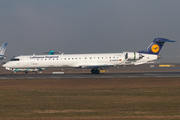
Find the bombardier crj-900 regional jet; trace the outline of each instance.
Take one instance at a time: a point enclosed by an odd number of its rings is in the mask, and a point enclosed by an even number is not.
[[[4,55],[7,45],[7,43],[4,43],[0,48],[0,60],[6,59],[6,57]]]
[[[11,70],[13,74],[18,71],[23,71],[27,73],[28,71],[36,72],[40,70],[43,70],[49,67],[74,67],[78,68],[91,69],[91,73],[94,74],[99,74],[101,70],[122,65],[137,65],[146,63],[160,58],[158,54],[160,51],[165,42],[176,42],[174,41],[163,38],[156,38],[145,51],[133,52],[114,53],[110,53],[92,54],[75,54],[47,55],[36,55],[22,56],[18,56],[14,58],[10,61],[3,65],[4,68],[5,66],[7,70]]]

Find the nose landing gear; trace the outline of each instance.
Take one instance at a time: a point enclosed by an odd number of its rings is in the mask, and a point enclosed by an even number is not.
[[[16,73],[13,71],[10,73],[13,75]]]
[[[97,69],[92,69],[91,72],[93,74],[99,74],[101,72]]]

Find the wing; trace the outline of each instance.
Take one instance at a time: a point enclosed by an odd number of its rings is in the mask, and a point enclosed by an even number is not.
[[[80,68],[89,69],[100,69],[98,68],[103,69],[113,67],[115,66],[113,65],[83,65],[85,66],[80,66]]]

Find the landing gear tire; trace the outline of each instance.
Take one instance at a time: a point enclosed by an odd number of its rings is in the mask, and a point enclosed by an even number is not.
[[[91,71],[92,74],[95,74],[95,70],[93,68]]]
[[[29,72],[25,71],[26,74]]]
[[[92,69],[91,72],[93,74],[99,74],[100,72],[100,71],[96,69]]]
[[[13,75],[16,73],[13,71],[10,73]]]
[[[99,74],[101,72],[98,70],[96,70],[96,74]]]

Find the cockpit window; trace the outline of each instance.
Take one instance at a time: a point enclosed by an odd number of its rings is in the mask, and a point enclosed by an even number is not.
[[[21,61],[19,59],[15,58],[13,59],[10,60],[12,61]]]

